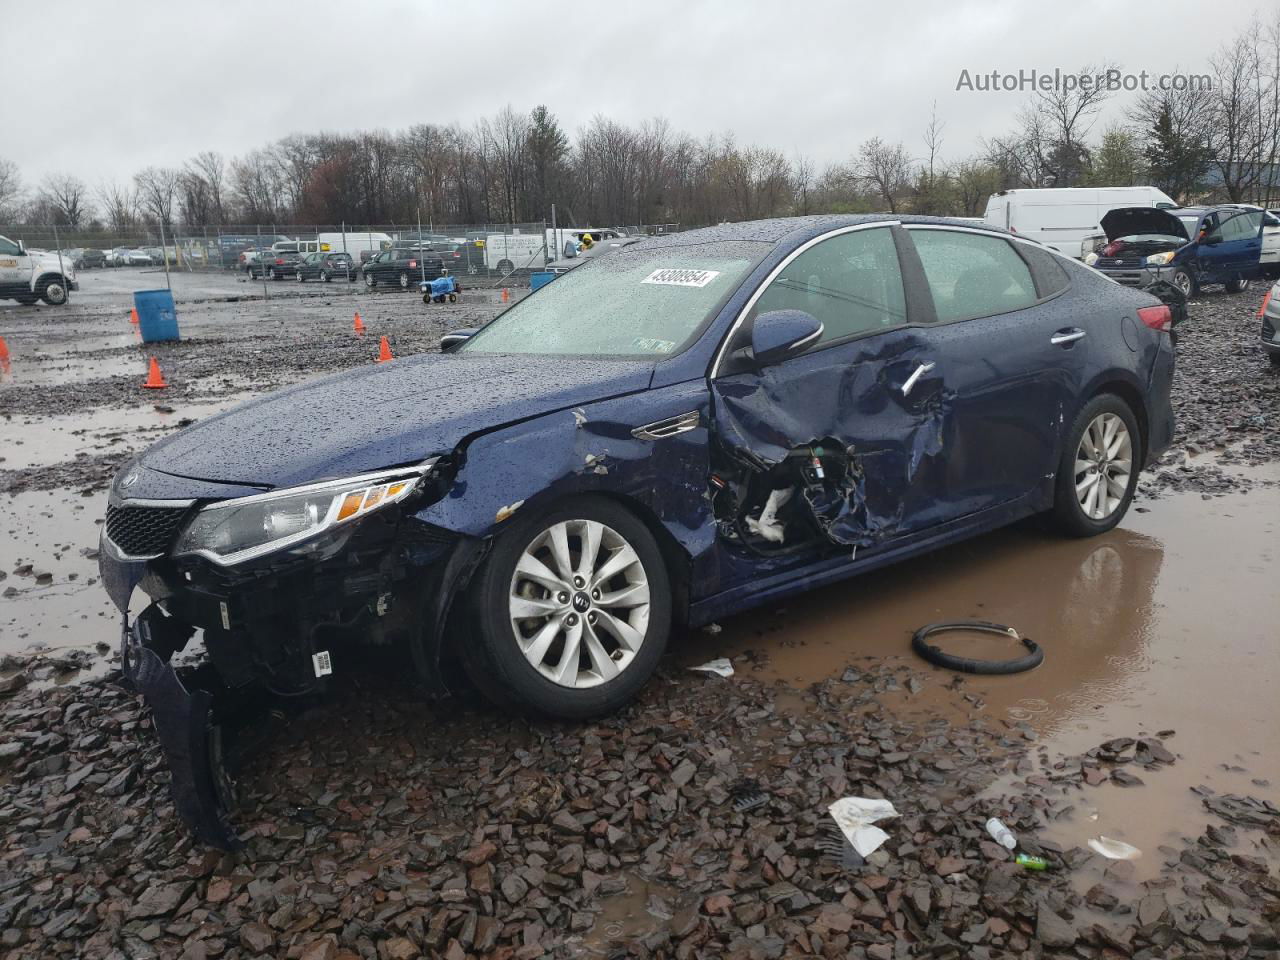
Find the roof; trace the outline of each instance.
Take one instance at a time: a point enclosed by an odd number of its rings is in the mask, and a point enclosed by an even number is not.
[[[950,224],[975,229],[983,229],[1002,234],[1006,231],[970,221],[960,221],[947,218],[885,214],[837,214],[734,222],[649,238],[639,247],[648,250],[664,247],[727,241],[750,241],[777,244],[788,239],[797,241],[842,227],[883,221]]]

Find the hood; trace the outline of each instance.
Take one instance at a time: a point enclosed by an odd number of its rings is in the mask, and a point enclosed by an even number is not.
[[[632,361],[571,359],[566,357],[465,354],[453,355],[425,354],[343,372],[263,396],[186,429],[156,444],[143,455],[142,464],[148,469],[204,481],[280,487],[344,477],[416,461],[451,450],[470,435],[521,420],[645,389],[652,378],[653,363]]]
[[[1186,242],[1190,240],[1183,222],[1169,210],[1149,207],[1132,207],[1112,209],[1101,218],[1100,224],[1109,242],[1121,237],[1143,234],[1157,234],[1179,238]]]

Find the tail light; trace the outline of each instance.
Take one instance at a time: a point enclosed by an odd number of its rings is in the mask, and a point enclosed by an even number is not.
[[[1267,291],[1257,312],[1257,315],[1260,319],[1265,313],[1266,309],[1270,302],[1272,297],[1273,288]]]
[[[277,258],[275,261],[276,266],[277,265],[283,265],[285,261],[281,258]]]
[[[417,261],[411,259],[408,264],[408,267],[412,269],[417,267]]]
[[[461,255],[459,251],[454,251],[452,255],[454,259],[460,259]]]
[[[1148,327],[1154,330],[1167,333],[1171,331],[1173,323],[1172,313],[1168,305],[1161,304],[1153,306],[1138,308],[1137,313],[1140,320]]]

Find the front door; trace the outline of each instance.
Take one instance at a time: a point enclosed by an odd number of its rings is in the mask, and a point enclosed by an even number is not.
[[[717,453],[738,471],[740,516],[720,518],[753,554],[792,548],[800,562],[850,546],[872,549],[945,520],[938,510],[948,428],[942,365],[932,349],[928,328],[911,326],[893,227],[877,225],[842,230],[810,243],[783,266],[752,304],[711,384]],[[753,321],[761,313],[785,309],[805,311],[823,322],[823,334],[805,353],[762,369],[755,367],[747,350]],[[785,501],[772,519],[762,513],[771,494]]]
[[[30,277],[30,261],[18,244],[4,237],[0,237],[0,295],[29,291]]]

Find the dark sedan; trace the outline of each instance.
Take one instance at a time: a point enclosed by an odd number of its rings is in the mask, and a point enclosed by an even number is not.
[[[203,421],[160,442],[123,468],[111,487],[100,556],[104,586],[126,617],[124,669],[150,704],[171,765],[179,812],[207,842],[236,843],[217,790],[222,774],[208,745],[208,705],[227,688],[261,687],[286,695],[320,691],[329,673],[349,669],[360,643],[400,643],[429,687],[443,692],[442,660],[460,660],[474,683],[499,706],[572,719],[595,717],[624,705],[650,677],[673,634],[889,564],[1039,513],[1070,537],[1111,530],[1128,510],[1140,470],[1170,444],[1173,360],[1169,307],[1032,243],[986,228],[938,219],[834,216],[741,223],[644,240],[564,274],[471,335],[456,332],[448,354],[423,354],[304,383]],[[169,660],[198,629],[219,681],[182,686]],[[148,605],[129,622],[130,597],[140,584]]]
[[[308,255],[299,261],[295,269],[295,277],[299,282],[314,279],[324,282],[330,282],[334,279],[352,281],[359,277],[359,271],[349,254],[338,252],[316,253]]]

